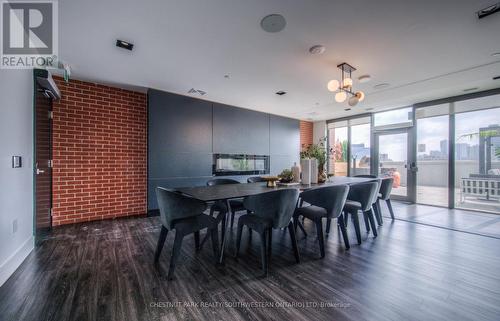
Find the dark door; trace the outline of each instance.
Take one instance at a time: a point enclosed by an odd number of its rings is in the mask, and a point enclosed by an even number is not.
[[[42,88],[35,82],[35,140],[35,158],[34,162],[35,166],[34,170],[35,184],[35,234],[37,241],[46,232],[50,229],[51,225],[52,189],[52,152],[51,154],[52,146],[51,141],[52,119],[51,111],[52,109],[52,99],[47,96]]]

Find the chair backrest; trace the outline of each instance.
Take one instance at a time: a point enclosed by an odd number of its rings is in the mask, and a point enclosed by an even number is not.
[[[162,223],[167,229],[171,229],[173,221],[178,219],[201,215],[202,215],[207,207],[206,203],[204,202],[168,189],[157,187],[156,190],[157,199],[160,212],[160,218]]]
[[[249,177],[247,180],[248,184],[249,183],[264,182],[265,180],[260,176],[255,176],[253,177]]]
[[[232,179],[224,178],[219,178],[217,179],[212,179],[207,182],[207,186],[223,185],[232,184],[240,184],[240,182],[236,180]]]
[[[380,189],[381,199],[383,200],[387,200],[391,197],[390,196],[392,190],[394,179],[391,177],[385,177],[387,178],[382,178],[381,183]]]
[[[350,186],[350,188],[347,199],[361,203],[361,210],[366,211],[371,208],[372,205],[376,199],[378,195],[379,185],[379,181],[370,182],[355,184]]]
[[[339,216],[342,212],[349,190],[349,186],[345,185],[339,185],[337,186],[331,186],[321,187],[305,191],[300,194],[301,199],[310,204],[316,206],[323,208],[327,211],[327,218],[335,218]]]
[[[255,215],[272,220],[273,228],[284,228],[288,225],[294,213],[297,204],[299,192],[297,189],[280,189],[255,195],[249,196],[244,199],[244,207],[249,210]]]

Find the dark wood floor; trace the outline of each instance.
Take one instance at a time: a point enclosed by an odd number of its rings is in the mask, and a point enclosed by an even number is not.
[[[299,235],[302,264],[295,264],[288,236],[284,231],[276,231],[273,237],[273,256],[268,279],[261,278],[258,236],[250,244],[244,231],[243,254],[238,261],[229,256],[224,267],[214,265],[209,245],[196,254],[192,236],[186,239],[174,281],[166,281],[166,275],[173,237],[169,234],[158,271],[152,263],[155,245],[159,232],[159,218],[130,218],[62,227],[55,230],[51,237],[34,250],[18,270],[0,289],[0,320],[182,320],[442,320],[500,320],[500,240],[402,221],[386,222],[375,239],[368,235],[361,246],[355,245],[355,238],[349,225],[353,246],[346,252],[336,231],[328,237],[326,259],[320,259],[313,225],[305,224],[311,235],[306,239]],[[277,304],[294,306],[282,307]]]

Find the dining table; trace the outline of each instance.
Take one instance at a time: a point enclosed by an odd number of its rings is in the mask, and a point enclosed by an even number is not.
[[[175,188],[176,191],[207,203],[211,202],[222,201],[226,203],[227,211],[222,219],[226,220],[225,229],[222,233],[222,237],[219,258],[219,263],[223,264],[224,258],[224,252],[227,245],[228,221],[228,217],[227,213],[231,213],[231,209],[230,200],[235,199],[240,199],[248,196],[255,195],[275,190],[287,188],[294,188],[302,191],[329,186],[344,185],[352,185],[370,182],[379,178],[356,177],[335,176],[329,178],[326,182],[314,184],[279,184],[275,187],[267,187],[266,182],[234,184],[228,184],[209,186],[200,186]]]

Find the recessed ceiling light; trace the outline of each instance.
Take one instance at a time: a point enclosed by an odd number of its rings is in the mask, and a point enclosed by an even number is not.
[[[388,83],[381,83],[376,85],[372,88],[377,89],[384,89],[389,87],[391,85]]]
[[[261,21],[261,28],[265,31],[270,33],[274,33],[282,31],[285,27],[286,25],[286,21],[284,17],[282,15],[278,14],[271,14],[269,15],[264,17]]]
[[[365,83],[370,81],[371,80],[371,76],[369,75],[363,75],[359,77],[358,76],[358,81],[361,83]]]
[[[496,53],[492,53],[491,56],[496,57],[500,57],[500,52],[494,52]]]
[[[474,91],[480,89],[477,87],[471,87],[473,88],[468,88],[463,90],[463,92],[465,92]]]
[[[326,48],[322,45],[315,45],[310,48],[309,51],[312,54],[323,54],[325,52]]]
[[[279,91],[277,92],[276,93],[276,94],[281,96],[286,94],[286,92],[284,91]]]
[[[227,73],[225,76],[224,74],[224,78],[229,79],[230,77],[229,73],[228,75]]]

